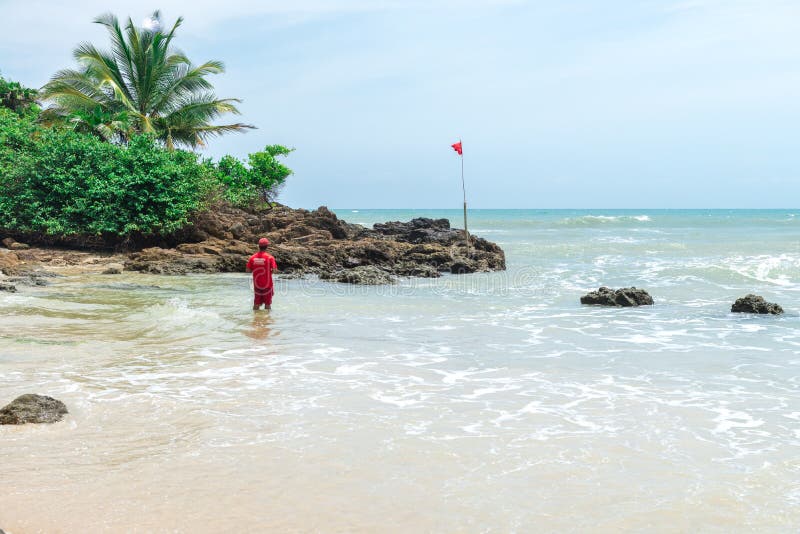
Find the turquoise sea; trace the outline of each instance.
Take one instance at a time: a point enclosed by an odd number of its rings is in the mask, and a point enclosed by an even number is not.
[[[52,285],[0,296],[0,403],[30,390],[64,399],[72,412],[65,422],[46,427],[0,428],[3,461],[0,527],[15,532],[208,532],[341,531],[373,532],[694,531],[791,532],[800,528],[800,210],[470,210],[470,232],[500,244],[506,252],[508,271],[427,279],[404,279],[396,286],[356,287],[313,280],[279,280],[272,314],[252,314],[247,276],[238,274],[167,277],[127,273],[115,278],[86,274],[55,279]],[[580,306],[579,296],[602,285],[645,287],[656,300],[653,307],[614,309]],[[336,209],[342,219],[363,224],[419,217],[446,217],[461,227],[462,211]],[[783,317],[730,314],[734,299],[753,292],[785,307]]]

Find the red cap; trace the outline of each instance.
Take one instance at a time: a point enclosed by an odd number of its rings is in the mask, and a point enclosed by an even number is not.
[[[261,238],[260,240],[259,238],[258,245],[260,247],[264,247],[270,245],[270,241],[266,238]]]

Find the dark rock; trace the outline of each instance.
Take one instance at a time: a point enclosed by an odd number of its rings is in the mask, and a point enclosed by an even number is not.
[[[331,272],[320,272],[320,278],[324,280],[331,280],[342,283],[365,285],[382,285],[395,283],[395,279],[390,275],[374,266],[361,266],[350,269]]]
[[[102,271],[102,274],[113,275],[117,275],[122,273],[124,269],[124,265],[117,263],[111,263],[105,266],[107,267]]]
[[[439,271],[449,272],[454,259],[453,253],[450,249],[431,244],[416,245],[409,249],[404,256],[403,262],[411,262],[422,265],[429,265],[435,268]]]
[[[191,243],[178,245],[176,248],[179,252],[186,254],[193,254],[197,255],[202,254],[217,255],[221,254],[223,249],[226,247],[226,243],[219,239],[210,239],[212,240],[207,240],[200,243]]]
[[[600,287],[597,291],[593,291],[583,296],[580,300],[581,304],[597,305],[619,307],[629,307],[654,304],[652,297],[644,290],[633,287],[614,290],[607,287]]]
[[[289,280],[304,279],[306,275],[301,272],[291,272],[289,273],[278,273],[274,275],[275,279],[285,280]]]
[[[64,403],[51,397],[34,394],[25,394],[18,397],[0,410],[0,424],[52,423],[59,421],[68,411]]]
[[[358,258],[351,256],[347,256],[343,261],[343,266],[346,268],[351,268],[356,267],[362,265],[362,260]]]
[[[41,271],[23,271],[20,275],[10,277],[6,280],[17,285],[36,287],[40,287],[49,285],[48,278],[53,278],[61,276],[53,272]]]
[[[237,223],[230,227],[230,231],[235,239],[240,239],[246,236],[247,228],[243,223]]]
[[[392,272],[400,276],[418,277],[425,278],[437,278],[441,276],[439,269],[434,266],[412,262],[400,262],[393,267]]]
[[[151,247],[136,253],[131,254],[125,264],[125,269],[153,274],[186,274],[186,268],[182,265],[176,265],[180,255],[176,250],[165,249],[158,247]]]
[[[250,255],[230,254],[225,253],[220,255],[214,264],[217,272],[241,272],[244,270]]]
[[[183,254],[173,249],[164,249],[157,247],[152,247],[130,255],[124,266],[129,270],[155,274],[180,275],[191,273],[204,273],[219,272],[216,267],[218,260],[216,256],[208,254],[193,255],[189,254]]]
[[[407,222],[396,221],[392,221],[384,223],[377,223],[373,225],[373,229],[382,234],[393,235],[406,234],[414,230],[423,229],[450,230],[450,222],[446,219],[435,219],[420,217],[411,220]]]
[[[749,294],[744,297],[737,299],[731,308],[731,312],[738,313],[771,314],[776,315],[784,313],[784,311],[780,305],[768,302],[761,296]]]
[[[326,207],[322,206],[310,213],[310,218],[309,222],[311,226],[321,230],[325,230],[329,231],[333,239],[346,239],[348,235],[347,228],[338,220],[337,216]]]
[[[385,223],[376,223],[373,227],[373,231],[381,235],[390,236],[397,241],[417,244],[428,243],[436,243],[444,245],[452,244],[460,240],[464,242],[464,234],[462,230],[451,229],[448,219],[415,218],[407,222],[394,221]]]
[[[279,245],[270,248],[270,252],[276,259],[279,271],[283,273],[304,273],[315,272],[324,267],[328,266],[330,262],[323,250],[313,248],[298,246]]]
[[[462,274],[473,273],[478,271],[478,267],[477,263],[473,260],[469,259],[461,259],[453,262],[450,267],[450,272],[454,274]]]
[[[8,292],[12,293],[17,292],[17,288],[13,284],[6,282],[0,282],[0,291],[4,292]]]
[[[223,254],[236,254],[248,257],[255,252],[255,248],[251,245],[242,242],[236,241],[231,241],[222,250]]]

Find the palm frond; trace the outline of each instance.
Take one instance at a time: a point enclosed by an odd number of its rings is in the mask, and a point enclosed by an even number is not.
[[[141,30],[128,18],[123,28],[115,15],[107,13],[96,18],[95,22],[107,28],[111,46],[108,51],[100,50],[90,43],[80,43],[73,54],[82,69],[59,71],[42,90],[42,97],[52,103],[45,116],[54,119],[70,117],[76,127],[87,129],[106,139],[126,139],[133,133],[153,132],[170,150],[176,146],[200,146],[209,137],[231,132],[241,132],[254,127],[243,123],[215,125],[214,121],[227,114],[238,114],[237,99],[217,99],[207,76],[224,72],[224,63],[212,60],[195,66],[184,53],[172,46],[177,31],[184,19],[179,17],[166,32]],[[151,16],[160,20],[160,13],[156,10]],[[119,119],[121,113],[125,113],[124,121]]]

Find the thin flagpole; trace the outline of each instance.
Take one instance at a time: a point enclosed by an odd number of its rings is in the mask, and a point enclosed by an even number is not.
[[[461,172],[462,184],[463,200],[464,220],[464,224],[465,240],[467,248],[467,252],[469,253],[470,243],[470,236],[468,231],[467,220],[467,206],[465,186],[464,173],[463,143],[459,138],[459,142],[461,145]]]

